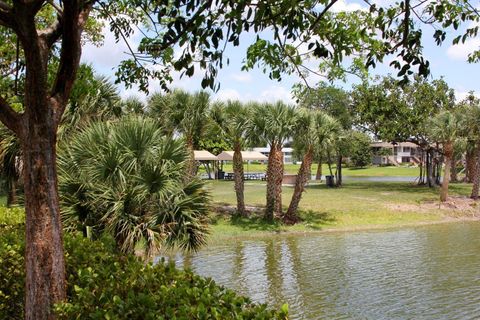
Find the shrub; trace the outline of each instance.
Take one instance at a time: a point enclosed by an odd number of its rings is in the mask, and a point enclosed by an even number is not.
[[[110,238],[94,241],[67,233],[65,239],[68,286],[68,302],[58,304],[55,309],[59,319],[286,319],[286,307],[281,311],[272,311],[263,304],[254,304],[247,298],[237,295],[233,291],[217,285],[213,280],[195,275],[190,271],[177,270],[173,265],[162,262],[155,265],[142,263],[134,255],[120,255],[115,252],[115,242]],[[9,225],[3,224],[0,229],[0,319],[23,319],[24,279],[24,252],[23,231],[25,227],[21,224]]]
[[[150,254],[163,245],[177,245],[186,249],[195,249],[204,244],[207,233],[207,219],[209,196],[202,181],[195,179],[186,183],[184,178],[186,155],[185,148],[181,141],[166,138],[158,124],[153,119],[125,118],[121,122],[103,123],[94,123],[74,136],[61,147],[58,158],[59,168],[59,188],[62,204],[64,226],[72,230],[92,228],[96,234],[109,233],[115,238],[118,248],[127,253],[132,253],[141,246]]]

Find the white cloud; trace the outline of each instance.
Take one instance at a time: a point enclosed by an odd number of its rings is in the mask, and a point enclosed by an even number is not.
[[[249,83],[252,81],[252,77],[250,73],[245,72],[242,72],[238,73],[234,73],[229,76],[236,81],[245,83]]]
[[[464,90],[463,88],[461,89],[455,89],[455,97],[457,102],[460,102],[466,98],[470,95],[471,91]],[[479,93],[475,93],[474,91],[474,96],[477,96],[475,97],[480,98]]]
[[[337,1],[331,8],[332,11],[335,12],[349,12],[361,10],[365,10],[367,9],[358,3],[349,3],[344,0],[339,0],[341,1]]]
[[[230,100],[242,100],[241,97],[240,93],[236,90],[234,89],[229,88],[225,89],[222,89],[217,92],[215,96],[215,100],[227,101]]]
[[[271,102],[282,101],[286,103],[294,103],[294,99],[293,98],[290,91],[281,86],[280,86],[274,85],[276,86],[271,86],[265,90],[263,90],[258,98],[258,100],[267,102]]]
[[[476,38],[474,39],[470,39],[468,40],[464,43],[460,43],[456,45],[451,45],[447,50],[447,56],[452,59],[455,60],[460,60],[464,61],[467,60],[469,54],[476,50],[479,50],[480,46],[480,39]]]
[[[104,36],[104,41],[102,46],[98,47],[88,42],[83,48],[82,53],[82,62],[93,63],[96,68],[108,69],[110,70],[116,68],[121,61],[130,57],[127,53],[129,50],[127,44],[122,40],[116,41],[114,33],[110,31],[108,24],[103,28],[102,32]],[[127,40],[134,51],[138,46],[140,39],[139,32],[136,32]]]

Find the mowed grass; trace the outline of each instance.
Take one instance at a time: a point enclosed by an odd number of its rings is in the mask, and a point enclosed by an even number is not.
[[[410,224],[435,222],[440,221],[450,216],[448,210],[438,209],[433,205],[427,210],[419,205],[428,202],[434,202],[438,200],[438,188],[433,189],[402,182],[355,182],[347,182],[342,188],[328,188],[323,184],[312,184],[308,186],[300,204],[302,222],[294,226],[286,226],[278,222],[270,223],[263,220],[260,214],[249,218],[243,218],[226,214],[212,214],[212,238],[264,235],[273,232],[304,232],[337,229],[359,229],[373,227],[397,226]],[[213,181],[208,183],[215,207],[235,206],[236,201],[232,181]],[[265,182],[256,181],[252,182],[245,182],[245,199],[248,206],[264,208],[265,204]],[[451,184],[450,195],[468,195],[472,186],[468,184]],[[293,187],[284,186],[282,190],[283,205],[286,210],[292,195]]]
[[[381,167],[377,166],[370,166],[363,168],[342,168],[343,175],[348,176],[401,176],[416,177],[419,173],[419,167],[403,166],[396,167],[394,166],[385,166]],[[265,164],[248,164],[244,163],[244,170],[250,172],[265,172],[267,165]],[[290,174],[296,174],[301,164],[285,164],[285,173]],[[225,172],[233,172],[232,165],[231,163],[225,163],[223,167]],[[328,175],[329,173],[328,166],[324,163],[322,166],[323,175]],[[312,165],[312,174],[315,174],[317,170],[317,164]],[[335,173],[335,165],[333,165],[332,169]]]

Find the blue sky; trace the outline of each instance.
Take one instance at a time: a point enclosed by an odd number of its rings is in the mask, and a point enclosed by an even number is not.
[[[225,54],[230,58],[230,65],[220,70],[218,78],[222,88],[216,93],[212,93],[214,99],[238,99],[242,101],[256,100],[261,101],[270,101],[281,100],[292,103],[291,89],[294,84],[302,81],[297,75],[285,75],[281,82],[271,80],[258,69],[247,72],[242,72],[241,67],[250,35],[239,47],[230,47]],[[480,38],[468,40],[466,44],[453,46],[448,42],[439,48],[432,39],[433,29],[429,26],[423,26],[424,38],[424,54],[431,64],[432,79],[443,77],[456,92],[457,99],[462,99],[470,90],[480,93],[480,82],[478,78],[480,71],[480,63],[470,64],[466,62],[468,53],[480,47]],[[98,72],[113,77],[114,71],[119,62],[126,57],[125,53],[127,49],[124,43],[115,43],[114,36],[106,29],[104,45],[98,48],[88,44],[83,49],[82,61],[91,63]],[[200,83],[202,75],[200,72],[191,78],[186,77],[179,79],[179,74],[174,74],[174,81],[171,86],[193,91],[201,89]],[[350,0],[339,0],[335,5],[334,9],[338,11],[355,10],[362,7],[361,3]],[[136,88],[128,89],[121,88],[122,97],[135,96],[143,97]],[[372,70],[372,74],[385,74],[389,72],[395,73],[395,70],[388,68],[387,63]],[[339,82],[335,83],[348,89],[358,80],[352,77],[345,83]],[[150,87],[150,91],[156,91],[159,87],[153,80]],[[309,81],[312,85],[320,78],[311,76]],[[134,48],[138,37],[133,37],[130,41]],[[386,0],[378,0],[375,2],[386,2]]]

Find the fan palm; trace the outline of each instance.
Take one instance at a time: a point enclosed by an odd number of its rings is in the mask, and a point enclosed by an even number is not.
[[[297,117],[297,111],[291,106],[287,105],[282,102],[278,102],[274,104],[267,103],[256,105],[252,105],[252,116],[249,122],[249,136],[252,141],[268,144],[270,148],[267,171],[267,182],[266,203],[265,218],[269,220],[273,220],[274,216],[282,216],[282,198],[281,200],[283,174],[284,170],[283,161],[282,149],[287,139],[291,138],[296,130],[298,124]]]
[[[105,76],[96,76],[93,80],[86,84],[81,83],[84,87],[75,89],[80,92],[71,99],[63,116],[61,126],[58,133],[60,141],[74,131],[83,128],[93,121],[104,121],[120,117],[122,114],[121,100],[116,87]]]
[[[150,115],[157,119],[162,119],[162,123],[165,130],[172,135],[176,133],[180,134],[184,137],[189,157],[186,166],[187,180],[193,178],[196,173],[196,164],[194,158],[194,150],[198,147],[200,139],[207,125],[208,111],[210,104],[210,98],[208,93],[204,91],[200,91],[193,94],[178,89],[165,95],[155,94],[150,98],[148,105]]]
[[[332,141],[336,138],[341,129],[340,123],[322,111],[318,111],[300,110],[298,117],[298,125],[294,137],[294,144],[296,149],[304,154],[296,179],[294,190],[290,204],[286,213],[283,218],[284,222],[292,225],[298,221],[298,217],[297,213],[299,204],[306,184],[310,178],[311,174],[311,167],[315,155],[323,151],[328,145]]]
[[[139,244],[143,244],[147,254],[154,252],[163,244],[172,245],[177,244],[186,249],[195,249],[205,243],[207,206],[209,199],[201,181],[194,179],[187,183],[183,183],[183,171],[185,166],[186,156],[183,144],[171,138],[165,138],[161,129],[153,119],[129,118],[119,123],[95,123],[73,137],[69,143],[62,146],[59,155],[59,186],[63,208],[63,221],[66,228],[74,229],[92,227],[97,233],[107,232],[113,235],[120,250],[124,252],[133,252]]]
[[[428,127],[430,136],[436,141],[441,143],[444,156],[445,170],[440,195],[440,201],[445,202],[448,197],[448,191],[450,176],[450,170],[454,149],[454,144],[459,132],[459,123],[458,118],[451,111],[443,111],[433,118],[431,120]]]
[[[234,151],[233,160],[233,168],[235,184],[235,188],[237,203],[237,212],[241,215],[246,216],[246,213],[244,197],[244,180],[243,161],[241,151],[245,143],[247,131],[247,125],[250,115],[248,108],[244,107],[239,101],[229,101],[225,104],[219,103],[213,106],[211,113],[212,118],[227,138],[232,143]]]
[[[7,207],[17,203],[17,189],[19,180],[22,172],[21,147],[19,139],[8,129],[2,125],[0,128],[0,173],[4,180],[7,193]]]
[[[465,101],[464,101],[459,113],[461,117],[461,126],[463,129],[463,134],[466,139],[472,142],[472,146],[470,151],[470,159],[475,159],[474,164],[468,168],[471,174],[473,172],[472,182],[473,182],[471,197],[476,200],[479,198],[480,176],[480,101],[472,96]]]

